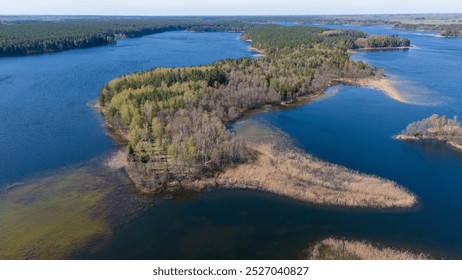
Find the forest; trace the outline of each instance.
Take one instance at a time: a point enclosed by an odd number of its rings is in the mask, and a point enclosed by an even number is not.
[[[115,130],[128,139],[128,173],[137,186],[147,191],[153,192],[167,189],[173,185],[182,186],[204,177],[212,177],[228,166],[254,160],[254,152],[227,130],[225,126],[247,111],[268,104],[289,103],[303,96],[320,94],[335,83],[336,79],[347,78],[357,79],[382,75],[382,72],[359,61],[351,61],[348,52],[358,38],[365,38],[366,34],[361,32],[332,30],[313,27],[287,27],[272,25],[261,25],[249,29],[242,34],[242,39],[249,40],[253,47],[261,49],[265,52],[265,56],[258,59],[245,58],[224,60],[205,66],[178,68],[158,68],[116,78],[105,85],[99,96],[99,104],[108,122]]]
[[[248,40],[252,38],[252,43],[256,48],[262,48],[271,53],[276,49],[283,47],[295,47],[301,45],[319,44],[329,46],[339,46],[348,49],[375,48],[385,48],[410,47],[410,41],[405,38],[401,38],[397,36],[377,35],[368,35],[366,32],[353,30],[329,29],[324,29],[318,33],[319,27],[295,26],[290,28],[274,25],[269,30],[268,26],[257,26],[249,30],[243,34],[243,39]],[[254,38],[256,42],[253,42]]]
[[[452,24],[426,24],[412,23],[408,24],[398,23],[394,25],[394,28],[402,29],[417,30],[431,31],[435,31],[439,32],[439,35],[445,37],[461,37],[462,35],[462,24],[458,23]]]
[[[164,18],[150,19],[135,19],[127,18],[111,19],[100,18],[93,20],[75,20],[53,21],[10,21],[0,23],[0,57],[5,56],[17,56],[73,49],[93,47],[112,44],[116,43],[116,39],[131,37],[135,37],[169,31],[186,30],[199,32],[216,31],[241,32],[249,28],[251,24],[232,21],[201,21],[198,19],[168,19]]]
[[[170,31],[184,30],[198,32],[241,32],[251,30],[258,30],[258,26],[255,22],[285,21],[315,24],[324,22],[331,23],[344,22],[342,23],[361,22],[371,24],[383,23],[382,19],[371,23],[371,19],[361,17],[357,19],[322,17],[294,17],[166,17],[128,18],[124,17],[68,18],[50,21],[40,20],[23,20],[13,19],[0,21],[0,57],[11,56],[18,56],[92,47],[115,44],[118,39],[130,38]],[[352,49],[367,48],[381,48],[404,47],[409,46],[409,42],[396,37],[382,36],[369,36],[364,32],[348,30],[327,30],[320,42],[327,43],[331,40],[336,41],[343,40],[345,46]],[[316,38],[306,32],[308,38],[296,37],[292,36],[288,38],[291,46],[295,46],[306,41],[311,41]],[[262,36],[271,36],[271,34],[264,34],[261,29],[258,33]],[[309,33],[310,27],[302,28]],[[273,26],[274,32],[280,32],[277,28]]]

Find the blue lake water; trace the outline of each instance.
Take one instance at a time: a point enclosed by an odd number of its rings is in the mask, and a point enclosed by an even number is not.
[[[406,51],[360,52],[353,55],[353,59],[362,60],[383,69],[407,98],[417,105],[399,103],[372,89],[343,86],[331,88],[325,98],[305,105],[284,109],[275,109],[243,118],[242,122],[255,122],[274,127],[288,134],[298,146],[322,159],[368,173],[395,180],[419,195],[420,205],[409,212],[335,209],[316,207],[262,192],[215,190],[192,196],[159,201],[136,219],[116,229],[106,248],[100,252],[82,253],[80,258],[125,259],[199,259],[283,259],[300,257],[302,249],[317,240],[331,236],[365,240],[420,252],[430,252],[433,257],[462,259],[462,180],[462,154],[442,144],[399,142],[391,138],[409,123],[434,114],[461,115],[462,68],[457,65],[462,57],[462,39],[435,38],[431,33],[397,30],[385,27],[328,26],[364,30],[373,34],[397,34],[409,38],[416,47]],[[113,150],[113,143],[104,132],[100,115],[86,105],[96,99],[99,89],[110,79],[123,74],[156,66],[178,66],[209,63],[227,57],[251,56],[246,43],[237,40],[238,34],[169,32],[136,39],[124,40],[113,46],[28,57],[0,59],[0,186],[13,183],[46,171],[81,162]]]
[[[248,43],[240,41],[238,33],[205,33],[169,32],[139,38],[119,41],[117,45],[32,56],[0,59],[0,187],[17,182],[44,172],[90,159],[109,151],[113,148],[112,140],[105,133],[100,114],[87,106],[94,105],[99,91],[106,82],[121,75],[155,67],[176,67],[192,65],[207,64],[221,59],[242,57],[253,55],[248,50]]]

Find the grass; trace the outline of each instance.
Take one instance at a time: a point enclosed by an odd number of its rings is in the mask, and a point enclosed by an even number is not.
[[[428,256],[424,254],[415,254],[408,251],[404,251],[386,247],[375,246],[365,241],[352,241],[329,238],[317,243],[311,248],[306,251],[308,259],[327,260],[421,260],[428,259]]]
[[[96,240],[103,240],[111,236],[111,230],[104,218],[104,213],[99,213],[98,205],[106,195],[106,190],[93,187],[99,185],[102,179],[81,168],[61,175],[52,176],[15,187],[6,191],[0,199],[0,259],[62,259],[89,242]]]

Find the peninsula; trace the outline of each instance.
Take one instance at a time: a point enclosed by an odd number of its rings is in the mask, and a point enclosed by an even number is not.
[[[273,25],[257,25],[245,31],[241,37],[251,42],[252,47],[264,51],[265,57],[258,59],[229,59],[205,66],[178,68],[158,68],[117,78],[105,85],[99,96],[99,104],[109,125],[128,141],[127,155],[125,166],[129,175],[140,191],[151,193],[169,192],[180,189],[201,189],[209,185],[219,185],[225,187],[252,187],[312,203],[342,206],[386,208],[395,207],[410,207],[418,201],[415,196],[393,182],[348,170],[313,159],[304,153],[291,150],[274,151],[275,143],[251,143],[234,135],[226,129],[225,125],[238,119],[243,113],[268,105],[288,104],[301,98],[315,98],[323,94],[327,88],[345,79],[361,85],[361,81],[383,79],[382,72],[362,62],[350,60],[348,50],[357,47],[357,42],[368,42],[367,33],[347,30],[332,30],[307,26],[288,27]],[[369,39],[379,47],[410,44],[406,38],[382,37]],[[271,185],[266,171],[277,177],[278,186]],[[311,173],[325,168],[330,171],[321,176]],[[254,170],[258,175],[243,172],[243,168],[248,171]]]

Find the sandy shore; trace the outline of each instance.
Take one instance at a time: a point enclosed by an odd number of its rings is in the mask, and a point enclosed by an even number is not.
[[[429,258],[424,254],[416,254],[409,252],[386,247],[375,246],[365,241],[351,241],[328,238],[317,243],[311,248],[306,251],[308,259],[317,260],[424,260]]]
[[[266,55],[264,50],[253,47],[249,47],[249,51],[256,52],[257,54],[253,56],[258,57],[265,57]]]
[[[401,95],[401,94],[396,88],[392,81],[386,78],[369,78],[365,79],[338,79],[335,81],[342,83],[354,85],[376,89],[384,93],[389,97],[399,102],[408,104],[411,102]]]

